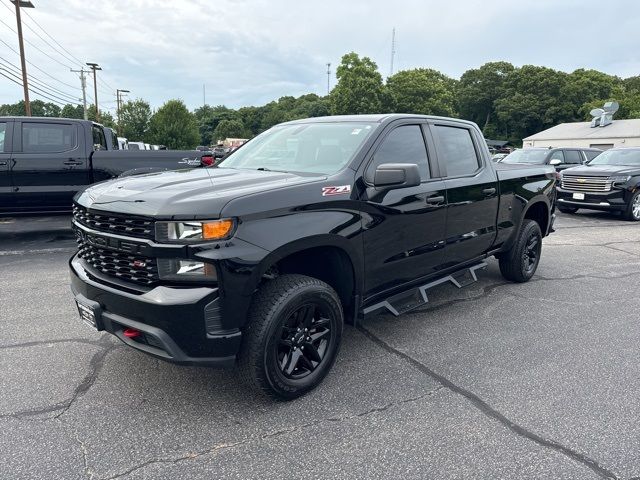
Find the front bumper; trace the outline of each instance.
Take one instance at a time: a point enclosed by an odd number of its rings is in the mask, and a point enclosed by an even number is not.
[[[620,189],[616,189],[606,192],[579,192],[572,190],[568,190],[557,187],[557,203],[558,207],[583,208],[607,211],[624,211],[627,207],[626,190]],[[578,199],[574,198],[574,194],[583,194],[585,199]]]
[[[70,261],[71,289],[78,302],[95,308],[100,317],[98,329],[109,332],[131,347],[161,359],[180,364],[225,367],[234,366],[241,340],[241,333],[238,329],[224,331],[219,329],[221,324],[220,299],[218,289],[209,287],[177,288],[159,286],[140,294],[122,291],[96,281],[85,267],[82,260],[74,256]],[[128,328],[139,330],[143,335],[135,339],[125,337],[124,330]]]

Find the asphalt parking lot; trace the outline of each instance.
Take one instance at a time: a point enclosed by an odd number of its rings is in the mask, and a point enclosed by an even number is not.
[[[429,306],[397,318],[381,315],[357,329],[348,326],[338,362],[321,387],[301,399],[286,404],[253,397],[240,386],[235,372],[173,366],[132,351],[107,334],[98,334],[80,322],[68,287],[67,262],[75,243],[66,217],[0,219],[0,478],[98,479],[325,478],[640,478],[640,328],[640,226],[606,214],[583,212],[571,216],[559,214],[556,233],[544,240],[543,259],[534,279],[525,285],[504,283],[494,259],[480,275],[480,281],[462,290],[446,285],[433,292]]]

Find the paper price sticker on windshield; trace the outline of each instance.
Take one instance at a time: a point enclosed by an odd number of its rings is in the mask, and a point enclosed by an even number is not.
[[[347,194],[351,192],[351,185],[344,185],[342,186],[328,186],[322,188],[322,196],[329,196]]]

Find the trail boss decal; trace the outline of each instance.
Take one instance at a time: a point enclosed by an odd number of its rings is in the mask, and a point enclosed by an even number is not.
[[[322,188],[322,196],[329,196],[347,194],[351,192],[351,185],[344,185],[342,186],[328,186]]]

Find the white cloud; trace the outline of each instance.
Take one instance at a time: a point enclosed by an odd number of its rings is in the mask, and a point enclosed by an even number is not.
[[[631,0],[605,3],[593,0],[467,1],[401,0],[391,3],[380,0],[324,0],[320,2],[281,0],[218,0],[214,1],[120,0],[50,2],[35,0],[36,8],[28,13],[75,56],[82,60],[99,62],[104,70],[98,74],[111,87],[129,89],[132,97],[146,98],[156,107],[169,98],[182,98],[192,109],[202,104],[202,85],[206,83],[207,103],[234,106],[261,104],[284,95],[298,95],[311,92],[322,93],[326,90],[325,63],[332,62],[332,72],[342,55],[352,50],[375,59],[385,77],[389,70],[391,29],[397,27],[396,68],[433,67],[456,78],[466,70],[492,60],[506,60],[518,65],[532,63],[569,71],[578,68],[594,68],[625,77],[640,73],[640,59],[637,51],[640,4]],[[53,76],[71,85],[80,84],[75,76],[27,45],[27,58]],[[14,102],[21,97],[21,88],[0,77],[0,103]],[[71,88],[57,83],[31,67],[29,72],[63,91],[78,95]],[[100,102],[114,102],[114,93],[103,83],[99,92]],[[0,24],[0,38],[15,46],[15,35]],[[18,66],[18,57],[0,44],[1,56]],[[46,51],[51,50],[25,28],[25,36]],[[0,7],[8,24],[15,21],[4,7]]]

